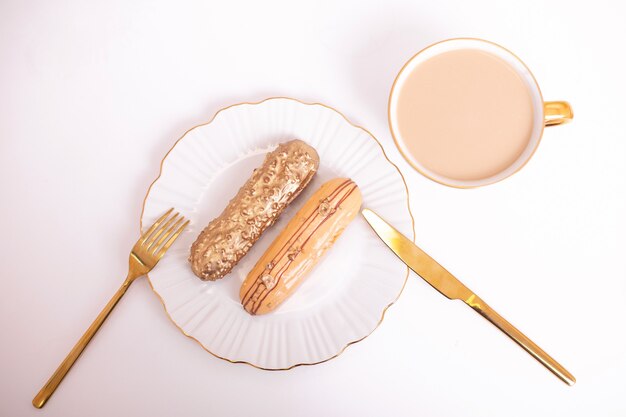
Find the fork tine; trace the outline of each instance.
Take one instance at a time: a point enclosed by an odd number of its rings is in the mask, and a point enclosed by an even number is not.
[[[162,234],[162,235],[156,243],[151,243],[149,250],[155,254],[161,246],[161,245],[166,239],[170,237],[174,230],[176,230],[185,219],[182,215],[177,221],[168,228],[166,232]],[[166,224],[163,228],[164,231],[167,225]],[[162,230],[160,233],[161,234]]]
[[[157,239],[162,235],[164,231],[168,230],[168,228],[174,221],[179,215],[179,213],[176,213],[168,219],[165,223],[161,225],[158,229],[154,231],[152,235],[148,238],[143,246],[147,249],[153,247]]]
[[[156,228],[166,219],[173,210],[173,208],[170,208],[167,212],[160,217],[148,230],[146,233],[144,233],[140,239],[140,243],[143,244],[145,241]]]
[[[162,248],[158,251],[156,255],[157,259],[160,259],[174,242],[189,223],[188,219],[184,224],[180,226],[176,232],[166,241]]]

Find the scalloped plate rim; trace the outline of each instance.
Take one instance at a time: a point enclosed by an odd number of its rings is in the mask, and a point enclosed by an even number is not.
[[[151,183],[146,192],[142,205],[139,228],[140,234],[143,228],[142,222],[147,200],[153,187],[162,176],[164,164],[170,154],[188,134],[197,128],[211,124],[223,112],[235,107],[249,105],[257,105],[274,100],[286,100],[293,101],[306,106],[319,106],[330,110],[340,115],[350,125],[365,132],[369,138],[376,142],[384,158],[399,174],[404,186],[406,194],[406,206],[411,222],[411,240],[415,242],[415,220],[411,210],[408,185],[402,172],[396,164],[390,160],[381,142],[367,129],[350,121],[343,113],[331,106],[318,102],[309,102],[286,96],[273,96],[257,101],[247,101],[239,102],[223,107],[216,111],[208,121],[196,125],[186,130],[174,143],[166,153],[160,162],[158,175]],[[245,364],[257,369],[268,371],[284,371],[303,366],[311,366],[327,362],[340,356],[349,346],[361,342],[373,333],[383,322],[387,311],[400,297],[407,283],[410,270],[406,266],[406,273],[401,287],[395,298],[382,310],[380,318],[375,327],[362,337],[349,342],[333,355],[320,361],[298,363],[282,368],[274,368],[264,367],[245,360],[232,360],[214,353],[195,337],[187,333],[183,328],[178,325],[171,315],[163,298],[156,290],[149,275],[145,275],[152,291],[158,298],[170,322],[184,335],[193,340],[204,350],[217,358],[233,364]]]

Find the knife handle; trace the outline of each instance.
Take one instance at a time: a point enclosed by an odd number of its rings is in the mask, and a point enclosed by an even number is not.
[[[570,386],[575,384],[576,380],[574,376],[570,373],[561,365],[526,336],[500,315],[475,294],[472,294],[466,301],[467,304],[497,327],[561,380]]]

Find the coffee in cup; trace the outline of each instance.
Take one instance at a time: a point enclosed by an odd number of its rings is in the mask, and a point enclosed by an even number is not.
[[[538,146],[545,126],[560,124],[573,118],[571,107],[565,102],[544,102],[539,88],[532,74],[520,59],[507,50],[493,43],[477,39],[452,39],[429,46],[411,58],[401,70],[392,87],[389,103],[389,121],[392,134],[399,149],[409,163],[427,177],[446,185],[463,188],[487,185],[508,177],[525,165]]]

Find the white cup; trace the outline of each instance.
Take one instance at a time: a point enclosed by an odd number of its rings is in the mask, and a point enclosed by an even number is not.
[[[540,143],[545,126],[557,125],[570,121],[574,116],[570,105],[565,101],[549,102],[544,102],[540,89],[534,77],[528,68],[518,57],[508,50],[494,43],[485,40],[466,38],[458,38],[439,42],[425,48],[412,57],[402,68],[396,78],[391,89],[388,107],[388,118],[391,132],[397,147],[409,164],[426,177],[445,185],[460,188],[469,188],[487,185],[500,181],[510,176],[522,168],[530,159]],[[489,53],[502,59],[519,74],[528,88],[531,98],[533,118],[533,125],[529,141],[526,147],[517,159],[509,166],[490,177],[472,180],[444,177],[422,165],[408,150],[405,140],[400,133],[398,126],[398,102],[399,92],[402,88],[407,78],[418,65],[435,56],[446,52],[461,49],[475,49]],[[450,123],[454,123],[452,114]]]

